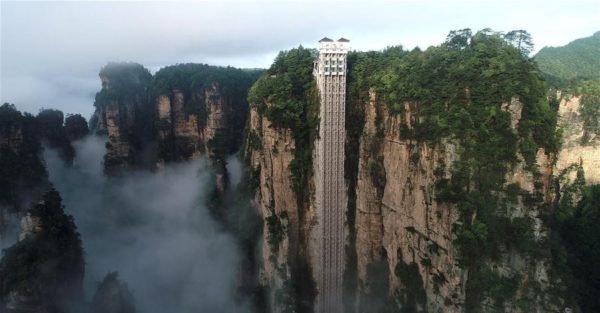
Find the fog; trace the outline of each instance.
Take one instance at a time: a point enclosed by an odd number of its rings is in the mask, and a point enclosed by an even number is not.
[[[143,313],[186,312],[246,312],[242,304],[237,304],[236,290],[240,256],[233,237],[220,229],[219,224],[214,221],[204,203],[208,192],[211,188],[209,164],[203,160],[166,166],[155,174],[145,171],[127,173],[120,178],[106,178],[102,173],[105,138],[91,136],[74,143],[77,153],[73,168],[65,167],[55,151],[46,149],[45,156],[51,181],[61,193],[66,212],[73,215],[84,244],[86,264],[85,291],[89,302],[97,283],[109,272],[118,271],[122,280],[127,283],[134,296],[137,311]],[[231,158],[232,180],[238,180],[240,167],[235,158]]]

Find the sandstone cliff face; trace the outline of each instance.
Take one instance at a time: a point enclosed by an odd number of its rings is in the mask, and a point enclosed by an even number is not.
[[[408,282],[401,282],[394,273],[398,262],[409,264],[417,264],[421,282],[427,293],[428,307],[432,310],[444,308],[444,312],[460,312],[461,303],[464,299],[464,271],[457,266],[456,253],[452,245],[452,226],[457,220],[457,214],[446,205],[437,203],[434,198],[435,169],[446,164],[451,164],[454,157],[454,147],[451,143],[441,146],[430,146],[400,139],[399,132],[400,116],[390,116],[385,108],[377,104],[377,95],[371,91],[369,103],[365,106],[365,129],[361,138],[358,175],[356,219],[358,269],[359,286],[365,286],[363,292],[368,292],[370,278],[367,271],[369,265],[379,261],[387,262],[391,295],[395,290],[404,288]],[[377,176],[381,174],[373,172],[380,165],[385,177],[385,182],[377,182]],[[411,103],[405,103],[406,121],[411,121]],[[378,126],[383,132],[383,138],[377,138]],[[372,143],[377,140],[382,141],[378,146]],[[428,308],[420,306],[421,311]]]
[[[365,123],[360,140],[356,194],[356,214],[355,227],[356,237],[356,268],[358,280],[358,298],[354,304],[359,312],[372,305],[369,295],[377,290],[381,276],[372,269],[383,264],[390,298],[413,298],[415,312],[465,312],[469,269],[460,265],[454,229],[459,220],[459,210],[451,204],[437,201],[436,184],[440,179],[449,178],[460,147],[454,140],[446,139],[434,144],[405,139],[400,134],[402,122],[410,129],[416,118],[416,103],[405,103],[402,115],[390,113],[375,92],[371,90],[368,102],[363,104]],[[260,269],[262,284],[277,290],[285,290],[286,280],[290,279],[290,258],[296,250],[305,250],[311,264],[317,264],[318,256],[310,254],[312,241],[298,241],[293,238],[296,228],[310,230],[314,221],[309,209],[308,217],[300,217],[300,210],[291,186],[290,165],[294,158],[294,140],[289,130],[275,128],[255,108],[251,108],[246,147],[247,160],[253,175],[252,185],[256,187],[253,202],[264,221],[263,263]],[[516,282],[515,298],[504,302],[501,312],[557,312],[563,309],[560,298],[550,302],[550,291],[555,283],[550,274],[550,259],[548,255],[536,256],[524,255],[509,247],[503,247],[499,259],[486,261],[502,277],[514,277]],[[533,221],[533,233],[536,242],[543,246],[548,233],[541,216],[549,211],[554,195],[552,180],[555,157],[538,148],[534,167],[527,166],[523,157],[517,154],[517,162],[506,172],[505,183],[519,186],[523,194],[536,195],[539,199],[536,205],[525,205],[525,196],[520,196],[505,214],[507,218],[527,217]],[[501,109],[510,113],[512,126],[515,133],[521,116],[522,104],[516,97],[504,104]],[[485,313],[499,311],[493,300],[484,298],[480,306]],[[527,299],[527,306],[520,305],[518,299]],[[530,289],[531,284],[537,286],[537,292]]]
[[[274,127],[270,121],[259,113],[256,107],[250,107],[248,130],[244,154],[251,173],[250,189],[253,193],[252,205],[263,220],[263,239],[259,248],[262,260],[259,270],[259,284],[268,290],[268,302],[274,312],[288,312],[289,308],[300,307],[308,311],[313,304],[315,293],[313,270],[319,261],[314,253],[318,240],[315,230],[316,213],[313,196],[308,203],[299,203],[293,187],[291,166],[296,148],[292,130]],[[309,195],[314,195],[314,184],[307,186]]]
[[[359,285],[368,294],[370,281],[368,270],[370,265],[383,260],[388,264],[390,295],[405,292],[408,286],[414,286],[415,282],[405,281],[396,275],[398,266],[417,266],[419,283],[426,294],[426,303],[417,303],[416,310],[426,312],[463,312],[469,271],[459,266],[453,225],[458,222],[458,210],[452,206],[436,200],[435,185],[438,180],[448,176],[453,162],[458,156],[456,151],[459,147],[450,140],[444,140],[439,144],[433,145],[402,139],[399,132],[401,120],[406,121],[408,128],[415,117],[413,113],[416,103],[404,103],[404,116],[388,114],[385,106],[377,105],[377,95],[371,91],[369,103],[365,104],[365,128],[361,138],[357,190],[356,224],[357,240],[356,244]],[[541,243],[547,234],[540,218],[544,207],[552,202],[551,184],[553,157],[546,155],[541,148],[537,155],[538,176],[525,168],[523,157],[506,175],[507,184],[516,183],[525,191],[531,193],[538,192],[543,195],[543,204],[536,210],[528,210],[521,200],[511,209],[510,218],[528,216],[534,220],[536,240]],[[536,282],[544,292],[552,287],[548,276],[549,260],[543,258],[533,259],[507,249],[499,260],[490,264],[502,274],[509,276],[519,273],[520,277],[517,296],[525,296],[527,283]],[[545,304],[546,298],[532,296],[534,300],[527,309],[520,309],[513,300],[505,304],[503,312],[541,312],[558,311],[557,307]],[[504,105],[503,109],[511,113],[513,128],[517,126],[522,106],[516,98]],[[484,300],[483,311],[494,311],[491,301]],[[382,182],[375,179],[382,173],[375,173],[380,165],[385,178]],[[384,134],[378,139],[378,130]]]
[[[584,130],[584,125],[581,112],[581,96],[565,96],[560,100],[559,109],[559,126],[563,131],[563,140],[556,164],[556,172],[559,173],[574,164],[579,165],[583,168],[585,176],[586,183],[591,184],[596,184],[600,183],[600,137],[596,136],[592,134],[585,143],[583,142]],[[574,171],[569,178],[574,179]]]
[[[130,166],[144,166],[143,162],[147,157],[141,154],[146,153],[148,137],[152,136],[151,132],[146,133],[148,125],[152,125],[152,116],[148,114],[151,109],[147,102],[150,74],[138,64],[117,65],[108,64],[99,74],[103,88],[97,93],[95,103],[96,110],[90,123],[93,130],[100,135],[108,135],[104,160],[105,171],[112,174],[117,173]],[[123,79],[119,70],[128,73],[127,79]]]
[[[256,74],[230,68],[221,68],[198,64],[183,64],[163,68],[153,76],[142,65],[131,63],[110,63],[101,70],[102,90],[97,93],[95,104],[96,110],[91,126],[99,134],[108,136],[107,151],[105,157],[105,170],[114,173],[126,168],[154,168],[166,162],[189,160],[205,155],[217,160],[216,164],[218,172],[224,170],[224,157],[236,151],[240,144],[247,110],[246,93]],[[221,177],[216,180],[225,180]]]
[[[208,88],[202,88],[189,92],[177,89],[172,90],[169,95],[159,95],[156,101],[156,108],[160,125],[158,133],[159,140],[162,145],[159,152],[159,160],[164,161],[169,161],[181,159],[191,159],[202,155],[206,155],[215,158],[221,158],[229,152],[234,142],[233,138],[241,135],[241,129],[235,126],[234,116],[235,106],[241,104],[235,103],[235,99],[224,93],[218,83],[214,83]]]
[[[274,290],[282,289],[284,281],[290,279],[290,274],[287,267],[290,255],[290,244],[289,227],[298,223],[298,205],[292,189],[290,178],[290,164],[294,157],[293,151],[295,144],[290,130],[272,128],[267,118],[260,115],[255,107],[251,107],[249,117],[249,134],[246,154],[254,180],[252,188],[256,188],[252,205],[258,210],[258,214],[266,221],[263,225],[263,237],[261,252],[263,263],[259,271],[259,277],[261,285],[270,287]],[[270,293],[270,302],[275,302],[275,293]]]

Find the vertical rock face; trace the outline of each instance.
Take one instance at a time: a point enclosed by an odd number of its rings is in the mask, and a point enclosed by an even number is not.
[[[360,148],[357,193],[356,221],[357,243],[356,243],[359,285],[363,287],[362,293],[370,293],[371,278],[368,269],[370,265],[383,261],[388,266],[390,293],[417,285],[426,292],[428,303],[420,302],[414,307],[419,311],[461,312],[464,299],[464,271],[457,266],[456,251],[452,244],[453,237],[452,226],[457,220],[457,214],[446,205],[435,201],[434,193],[436,178],[435,171],[441,169],[446,171],[445,164],[450,164],[455,157],[453,144],[447,142],[442,145],[431,146],[401,139],[399,133],[401,116],[390,116],[384,106],[377,105],[376,93],[371,92],[369,102],[365,107],[365,128],[360,143]],[[404,281],[395,274],[398,264],[415,265],[418,270],[417,281],[410,282]],[[410,121],[414,103],[405,103],[405,120]],[[376,132],[384,134],[382,138]]]
[[[344,309],[349,312],[562,312],[574,304],[559,271],[552,268],[557,252],[550,222],[556,205],[555,167],[559,145],[555,113],[544,99],[546,91],[533,63],[497,34],[481,32],[472,37],[467,29],[462,35],[454,32],[443,46],[423,52],[394,49],[380,53],[357,53],[349,56],[346,127],[347,138],[345,168],[348,192],[346,269],[344,285],[349,304]],[[312,196],[293,199],[297,193],[298,162],[312,161],[297,152],[316,151],[303,140],[314,140],[306,129],[297,130],[293,127],[310,125],[310,105],[301,88],[310,84],[302,75],[309,67],[297,61],[301,49],[281,53],[268,71],[252,88],[249,97],[256,107],[252,109],[247,130],[246,152],[255,204],[264,221],[263,284],[274,287],[282,300],[290,297],[285,291],[294,272],[290,267],[295,252],[302,251],[314,266],[323,256],[316,253],[314,233],[310,231],[319,221],[310,217],[314,209],[314,177],[307,173],[310,182],[303,186]],[[308,230],[309,240],[293,240],[303,230]]]
[[[249,134],[246,155],[255,181],[251,182],[254,193],[253,205],[257,208],[259,215],[267,222],[263,224],[264,237],[262,251],[263,264],[260,270],[261,285],[270,286],[274,290],[281,289],[285,281],[291,277],[287,267],[290,255],[290,244],[289,227],[298,227],[298,206],[290,179],[291,174],[290,165],[294,157],[295,143],[290,130],[274,128],[269,120],[258,113],[256,107],[250,107]],[[276,299],[270,299],[272,303]]]
[[[417,295],[415,308],[418,312],[463,312],[466,299],[466,284],[469,277],[468,270],[460,266],[455,240],[454,225],[459,221],[458,208],[436,200],[436,183],[450,174],[452,164],[457,157],[458,145],[447,139],[435,145],[403,139],[400,134],[400,122],[413,120],[416,103],[404,103],[404,116],[388,114],[385,106],[377,105],[376,93],[371,92],[369,101],[365,106],[365,127],[360,143],[356,216],[358,278],[363,289],[362,293],[368,294],[373,277],[369,276],[369,266],[385,260],[388,265],[390,294],[410,294],[407,288],[421,289],[424,293],[421,299]],[[523,158],[507,173],[506,184],[516,183],[527,193],[540,193],[543,198],[542,204],[535,210],[528,209],[519,199],[507,217],[528,217],[534,220],[536,241],[543,242],[547,235],[540,216],[553,200],[551,190],[552,158],[539,149],[536,164],[540,172],[537,176],[525,168]],[[542,290],[547,291],[552,287],[548,272],[550,264],[548,259],[542,257],[530,258],[509,249],[492,265],[507,276],[520,275],[517,294],[527,293],[526,285],[534,281]],[[512,312],[545,312],[559,309],[543,303],[548,299],[535,298],[528,310],[521,309],[514,303],[505,303],[505,310]],[[521,114],[518,99],[514,99],[503,106],[512,114],[511,126],[517,127]],[[492,300],[484,300],[483,311],[494,311]],[[411,267],[416,268],[415,275],[401,275]]]
[[[206,155],[216,158],[221,158],[233,150],[235,145],[235,138],[241,137],[241,128],[236,124],[234,112],[242,107],[245,100],[237,99],[223,92],[221,86],[217,83],[213,83],[209,88],[201,88],[188,92],[178,89],[172,90],[169,95],[161,95],[157,97],[156,104],[160,126],[158,134],[161,146],[159,156],[160,160],[167,161],[182,159],[190,159],[202,155]]]
[[[0,108],[0,242],[5,239],[8,224],[16,224],[24,211],[33,200],[37,199],[43,189],[48,186],[48,175],[43,162],[41,140],[36,120],[31,114],[18,112],[13,104],[2,104]]]
[[[436,185],[440,180],[450,177],[461,146],[452,140],[446,139],[437,144],[425,143],[403,138],[400,133],[402,122],[410,129],[416,118],[417,103],[404,103],[403,114],[391,114],[378,98],[376,92],[370,91],[368,103],[364,103],[365,125],[360,140],[356,195],[356,246],[359,297],[356,302],[360,311],[383,304],[372,302],[373,293],[379,292],[380,279],[387,280],[389,297],[397,297],[416,312],[464,312],[467,299],[467,282],[470,277],[468,268],[461,266],[454,229],[459,221],[459,210],[453,205],[436,199]],[[290,227],[310,228],[310,218],[299,219],[298,206],[291,187],[290,165],[294,159],[294,141],[289,130],[276,128],[253,107],[250,112],[246,150],[251,171],[258,174],[251,183],[255,188],[254,203],[264,220],[264,244],[262,252],[264,262],[261,268],[262,283],[284,291],[289,274],[288,267],[293,244],[303,245],[303,249],[316,249],[308,242],[295,242],[288,236]],[[550,261],[547,256],[527,256],[505,246],[500,256],[486,265],[496,269],[502,277],[515,278],[515,297],[529,299],[527,308],[520,307],[515,299],[504,302],[502,310],[509,312],[550,312],[559,310],[560,305],[549,304],[548,298],[554,282],[549,272]],[[506,184],[519,186],[527,194],[537,194],[540,198],[534,209],[524,203],[526,197],[519,197],[506,214],[506,218],[529,218],[533,221],[535,241],[542,245],[548,233],[541,217],[553,201],[552,178],[554,157],[538,149],[535,163],[538,172],[534,174],[521,155],[506,175]],[[511,114],[511,127],[518,127],[522,105],[516,97],[501,107]],[[480,306],[485,313],[498,309],[493,300],[484,298]],[[530,283],[540,287],[538,294],[531,294]],[[318,256],[312,255],[312,262],[318,262]]]
[[[313,66],[313,52],[301,47],[287,52],[282,52],[266,74],[261,76],[251,88],[248,97],[251,104],[245,137],[244,157],[249,169],[249,188],[257,213],[263,219],[262,263],[259,267],[261,285],[269,299],[263,299],[267,305],[261,309],[266,310],[270,307],[274,312],[314,312],[317,289],[314,274],[316,266],[321,260],[317,247],[323,239],[316,230],[318,223],[314,202],[315,194],[315,184],[313,178],[313,163],[314,141],[317,135],[319,107],[318,90],[311,70]]]
[[[559,109],[559,126],[563,131],[563,143],[556,164],[556,171],[559,173],[574,164],[580,165],[584,171],[586,183],[592,184],[596,184],[600,183],[600,137],[592,133],[587,135],[584,129],[584,122],[582,116],[582,96],[565,96],[560,100]],[[576,175],[573,172],[571,176]],[[587,137],[584,142],[584,137]]]
[[[102,84],[102,90],[96,94],[95,104],[96,110],[90,123],[92,128],[98,134],[108,136],[107,150],[104,159],[105,172],[110,173],[117,173],[130,166],[137,167],[147,165],[149,156],[145,155],[149,143],[149,139],[153,137],[152,127],[153,123],[153,106],[148,102],[150,84],[152,76],[143,66],[133,63],[110,63],[101,69],[99,76]]]
[[[105,158],[105,167],[108,172],[116,172],[127,167],[153,168],[159,163],[187,160],[203,155],[207,155],[221,161],[219,167],[223,168],[225,156],[236,151],[240,144],[247,111],[247,91],[258,72],[216,67],[200,64],[182,64],[163,68],[153,76],[139,64],[127,63],[110,63],[101,70],[102,89],[96,96],[96,110],[92,125],[98,134],[108,135],[107,152]]]

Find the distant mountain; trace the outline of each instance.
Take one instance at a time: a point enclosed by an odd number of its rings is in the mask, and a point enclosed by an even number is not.
[[[578,78],[588,79],[589,78],[600,78],[600,30],[591,36],[575,40],[564,46],[560,47],[545,47],[539,51],[535,57],[540,69],[549,76],[551,82],[557,82],[571,80]]]

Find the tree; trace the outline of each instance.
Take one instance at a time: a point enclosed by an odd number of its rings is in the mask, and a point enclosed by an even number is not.
[[[67,137],[71,140],[77,140],[82,138],[86,136],[89,132],[88,125],[85,118],[79,114],[68,114],[66,118],[64,127],[66,132]]]
[[[468,27],[464,29],[451,31],[448,35],[445,42],[448,47],[456,49],[462,49],[467,48],[471,41],[472,31]]]
[[[504,39],[518,49],[525,58],[530,54],[534,47],[531,35],[525,30],[513,30],[504,35]]]

